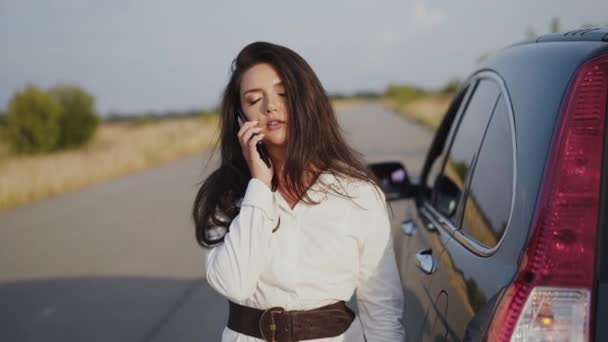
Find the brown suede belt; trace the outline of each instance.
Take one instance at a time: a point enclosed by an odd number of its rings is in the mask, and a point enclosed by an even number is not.
[[[275,307],[263,310],[240,305],[229,301],[229,313],[228,328],[239,333],[269,341],[284,342],[297,341],[333,337],[343,334],[350,326],[355,317],[355,313],[343,301],[310,310],[301,310],[286,311],[280,307]]]

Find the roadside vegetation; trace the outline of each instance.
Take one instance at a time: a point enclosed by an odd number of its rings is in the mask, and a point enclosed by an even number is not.
[[[449,105],[459,86],[459,81],[453,79],[440,89],[436,90],[429,90],[417,87],[402,85],[392,85],[386,88],[385,96],[388,100],[391,108],[405,117],[416,122],[435,130],[439,125]]]
[[[216,138],[217,116],[214,112],[195,110],[185,112],[143,113],[130,115],[114,114],[103,120],[95,112],[93,96],[77,86],[61,85],[44,90],[30,85],[17,92],[10,101],[6,113],[0,113],[0,211],[12,208],[114,177],[127,174],[204,151],[214,143]]]
[[[140,170],[201,152],[213,144],[217,119],[213,114],[194,118],[170,119],[148,122],[124,122],[102,123],[91,141],[81,148],[57,151],[45,154],[21,155],[12,153],[6,143],[0,143],[0,210],[11,208],[85,186],[106,179],[135,172]]]
[[[6,113],[0,112],[0,211],[13,208],[118,176],[125,175],[205,151],[213,146],[217,140],[218,116],[214,110],[198,110],[137,113],[110,113],[103,118],[96,113],[93,96],[83,89],[73,85],[58,85],[45,90],[31,85],[16,92],[9,103]],[[344,96],[332,99],[336,109],[341,110],[348,106],[368,100],[359,97]]]
[[[45,90],[31,85],[16,92],[9,103],[5,113],[0,112],[0,211],[13,208],[118,176],[130,174],[154,166],[205,151],[214,145],[217,139],[218,117],[215,111],[199,110],[139,113],[110,113],[102,119],[96,112],[94,97],[82,88],[72,85],[57,85]],[[332,102],[337,111],[360,103],[379,102],[388,104],[408,117],[425,122],[427,116],[432,118],[447,99],[447,94],[437,98],[432,93],[416,91],[412,97],[410,87],[390,86],[385,93],[363,91],[352,94],[331,94]]]

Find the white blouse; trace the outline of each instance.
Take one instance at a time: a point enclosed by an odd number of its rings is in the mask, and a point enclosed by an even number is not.
[[[211,248],[205,248],[206,279],[212,288],[235,303],[260,309],[280,306],[288,310],[307,310],[333,303],[340,300],[349,301],[355,291],[359,314],[347,331],[340,336],[310,341],[354,342],[405,341],[405,334],[402,322],[404,306],[403,292],[397,268],[391,235],[390,222],[382,192],[368,182],[348,180],[325,171],[306,193],[312,200],[321,201],[319,205],[308,205],[300,201],[292,210],[278,191],[272,192],[263,182],[251,178],[242,201],[240,212],[231,223],[223,243]],[[238,333],[226,327],[222,335],[222,342],[262,341],[259,339]],[[320,183],[346,190],[352,199],[321,191]],[[278,221],[280,216],[280,227],[273,233]]]

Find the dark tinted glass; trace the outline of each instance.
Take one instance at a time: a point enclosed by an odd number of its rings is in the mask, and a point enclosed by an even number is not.
[[[461,112],[466,105],[467,101],[466,100],[469,86],[465,86],[453,100],[449,110],[444,117],[434,139],[433,144],[442,145],[441,152],[431,163],[425,182],[427,189],[433,189],[435,182],[442,171],[443,163],[449,149],[450,123],[457,121],[457,113]],[[444,129],[443,125],[447,126],[447,129]]]
[[[436,179],[433,194],[433,203],[440,212],[457,224],[454,220],[460,196],[465,186],[465,181],[475,158],[484,132],[499,95],[499,88],[493,80],[483,79],[478,84],[458,126],[451,129],[455,132],[453,141],[442,174]]]
[[[488,247],[494,247],[500,239],[506,227],[511,207],[513,179],[513,155],[512,136],[507,107],[502,97],[498,103],[484,138],[470,183],[470,188],[467,198],[462,225],[462,231],[471,238]]]

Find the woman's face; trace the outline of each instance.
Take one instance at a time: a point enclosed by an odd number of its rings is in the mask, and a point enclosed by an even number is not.
[[[270,64],[264,63],[255,65],[247,70],[243,75],[240,87],[240,102],[242,110],[249,120],[254,120],[258,121],[264,135],[264,142],[270,145],[285,147],[287,142],[288,132],[287,133],[289,115],[288,110],[287,99],[284,87],[278,74]]]

